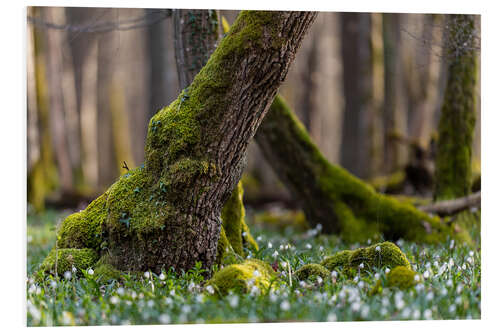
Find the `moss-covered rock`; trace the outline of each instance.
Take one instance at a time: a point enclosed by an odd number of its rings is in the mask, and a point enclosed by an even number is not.
[[[235,264],[228,266],[214,274],[212,278],[206,282],[206,286],[212,286],[218,295],[226,295],[230,290],[238,293],[248,293],[255,285],[261,292],[265,292],[271,288],[272,281],[276,274],[270,265],[262,261],[255,259],[249,259],[239,264]]]
[[[407,289],[415,285],[416,283],[415,277],[417,273],[405,266],[397,266],[390,271],[387,278],[389,288],[390,287],[396,287],[402,289]]]
[[[98,254],[92,249],[86,248],[82,249],[71,248],[67,249],[53,249],[45,259],[38,270],[39,274],[55,274],[57,268],[57,274],[62,275],[67,271],[72,272],[72,268],[75,267],[77,276],[81,276],[81,271],[92,267],[98,261]]]
[[[410,264],[404,253],[400,250],[398,246],[390,242],[383,242],[365,248],[361,248],[354,250],[344,250],[324,259],[320,264],[331,271],[338,268],[338,269],[346,271],[353,270],[367,271],[373,268],[380,268],[387,267],[391,268],[399,266],[410,268]]]
[[[315,278],[320,277],[324,279],[328,278],[330,274],[330,271],[323,266],[319,264],[313,264],[315,263],[311,264],[307,264],[301,267],[294,273],[295,277],[296,277],[300,280],[314,279]]]

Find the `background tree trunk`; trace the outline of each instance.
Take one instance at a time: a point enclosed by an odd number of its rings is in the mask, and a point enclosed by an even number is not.
[[[475,122],[475,114],[477,71],[477,65],[475,45],[475,17],[471,15],[451,15],[447,25],[449,29],[446,38],[446,59],[448,63],[448,72],[447,83],[441,113],[437,146],[435,182],[435,199],[442,200],[465,196],[470,193],[471,183],[471,169],[472,147]]]
[[[371,13],[342,13],[342,51],[343,73],[343,87],[345,99],[345,103],[342,136],[341,165],[356,175],[363,178],[371,176],[371,151],[370,147],[372,141],[370,128],[374,114],[373,101],[373,69],[371,35]]]

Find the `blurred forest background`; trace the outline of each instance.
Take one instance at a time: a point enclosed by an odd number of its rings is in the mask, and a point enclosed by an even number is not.
[[[152,115],[175,99],[180,92],[175,58],[174,27],[171,10],[159,9],[29,7],[28,12],[27,39],[27,93],[28,117],[27,132],[28,210],[38,212],[46,207],[79,209],[84,207],[126,171],[143,163],[145,139],[149,120]],[[322,12],[305,38],[280,92],[301,120],[313,139],[328,159],[371,183],[381,192],[427,195],[432,194],[433,142],[437,128],[446,80],[446,59],[441,52],[446,43],[446,15],[413,14],[343,13]],[[243,178],[246,205],[257,206],[278,202],[292,208],[296,206],[285,187],[281,185],[256,145],[252,144],[248,150],[247,165]],[[477,113],[473,169],[480,174],[480,83],[477,92]],[[219,11],[232,24],[239,11]]]

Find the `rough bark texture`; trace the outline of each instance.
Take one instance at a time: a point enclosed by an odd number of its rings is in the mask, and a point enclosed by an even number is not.
[[[181,89],[187,87],[193,80],[195,76],[208,60],[212,52],[215,48],[218,38],[218,23],[217,12],[214,10],[191,10],[177,9],[173,11],[174,27],[174,35],[175,55],[177,63],[178,76]]]
[[[58,236],[58,248],[78,248],[105,249],[109,257],[108,263],[121,270],[141,271],[150,269],[158,273],[162,268],[189,269],[199,260],[207,268],[214,262],[221,228],[220,213],[223,205],[241,176],[242,159],[247,146],[258,127],[287,72],[289,66],[302,39],[317,14],[310,12],[281,12],[243,11],[203,69],[171,105],[160,110],[150,121],[145,152],[145,165],[124,175],[85,210],[70,216],[62,223]]]
[[[174,23],[176,33],[185,32],[175,37],[182,41],[186,32],[193,31],[197,37],[195,43],[192,36],[189,43],[180,42],[176,43],[184,49],[176,49],[176,55],[177,68],[179,75],[179,83],[181,90],[187,87],[183,85],[193,81],[194,75],[201,70],[210,56],[216,48],[217,37],[218,15],[215,11],[209,10],[176,10],[177,18]],[[245,211],[243,203],[243,187],[240,180],[229,198],[224,205],[221,216],[222,221],[221,234],[218,242],[217,259],[217,263],[229,263],[235,254],[244,256],[243,247],[250,247],[256,250],[259,247],[251,235],[248,227],[245,222]],[[228,33],[230,28],[226,21],[223,20],[222,24],[224,33]],[[198,27],[205,27],[204,34],[198,30]]]
[[[470,193],[471,181],[471,169],[472,147],[475,122],[475,91],[477,79],[477,67],[476,52],[474,46],[474,23],[475,17],[471,15],[451,15],[448,23],[449,33],[446,38],[447,44],[448,77],[438,130],[435,182],[435,199],[442,200],[465,196]]]
[[[300,202],[311,226],[322,225],[322,230],[331,233],[339,233],[346,239],[360,241],[371,238],[380,233],[387,239],[404,238],[410,240],[434,242],[445,239],[452,230],[440,222],[439,218],[432,218],[411,205],[400,202],[394,198],[376,193],[373,188],[340,167],[330,164],[311,141],[305,129],[281,99],[277,96],[255,136],[260,147],[281,180]]]

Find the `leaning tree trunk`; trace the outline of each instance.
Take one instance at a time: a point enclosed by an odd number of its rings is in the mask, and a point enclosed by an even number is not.
[[[281,180],[299,201],[312,227],[321,224],[323,232],[338,233],[348,241],[362,241],[381,233],[387,239],[397,239],[402,238],[419,241],[435,241],[444,240],[453,230],[438,220],[440,219],[431,217],[412,206],[401,202],[389,196],[379,194],[371,187],[342,168],[329,163],[310,139],[303,125],[299,122],[280,97],[276,97],[271,107],[255,136],[259,146]]]
[[[472,147],[475,122],[475,89],[477,78],[477,65],[474,35],[474,23],[475,17],[471,15],[451,15],[448,24],[449,30],[446,39],[446,58],[448,62],[448,73],[447,82],[438,130],[437,152],[435,178],[435,199],[442,200],[465,196],[470,193],[471,183],[471,169]]]
[[[102,195],[81,212],[71,215],[63,222],[58,234],[58,248],[89,248],[107,255],[106,262],[121,270],[139,271],[150,270],[158,272],[163,268],[190,269],[197,261],[209,268],[215,259],[221,227],[220,215],[222,207],[241,176],[243,155],[286,75],[289,66],[303,37],[316,16],[314,12],[243,11],[205,66],[173,103],[159,111],[150,121],[145,151],[145,165],[126,173]],[[72,261],[78,257],[75,252]]]
[[[205,65],[209,57],[215,49],[218,37],[218,13],[214,10],[174,10],[174,38],[176,46],[176,60],[180,89],[186,88],[187,84],[191,83],[196,75]],[[251,235],[245,220],[245,211],[243,203],[243,187],[240,180],[231,195],[224,205],[221,217],[222,221],[221,232],[217,253],[217,263],[226,263],[230,260],[224,260],[225,257],[234,258],[234,253],[243,257],[243,246],[251,247],[257,250],[258,246]],[[223,32],[228,34],[229,28],[227,22],[223,22]]]

